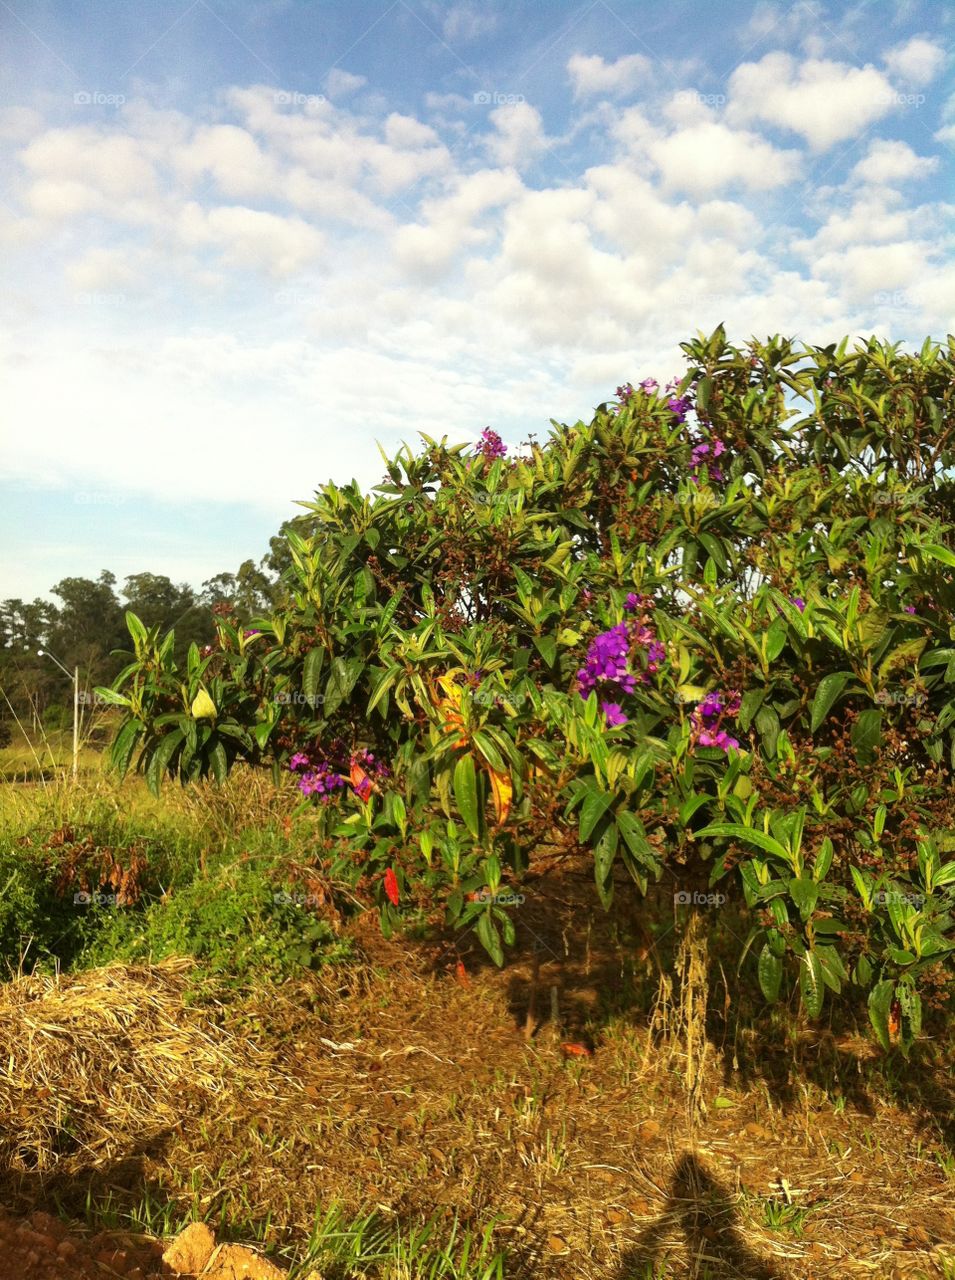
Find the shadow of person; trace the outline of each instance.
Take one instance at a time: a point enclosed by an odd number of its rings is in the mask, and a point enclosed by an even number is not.
[[[695,1154],[683,1153],[675,1168],[666,1204],[659,1218],[644,1231],[634,1245],[627,1250],[613,1280],[648,1280],[677,1248],[687,1256],[690,1276],[708,1280],[783,1280],[782,1274],[754,1255],[744,1242],[735,1224],[736,1212],[731,1197],[709,1173]]]

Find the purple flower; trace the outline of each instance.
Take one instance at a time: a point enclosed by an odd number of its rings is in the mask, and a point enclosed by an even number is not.
[[[667,401],[667,405],[671,412],[677,417],[680,422],[685,422],[687,413],[691,406],[690,400],[685,397],[672,397]]]
[[[706,728],[700,731],[697,741],[699,745],[719,748],[727,752],[730,747],[739,748],[739,741],[722,730],[714,733]]]
[[[293,755],[289,762],[289,769],[294,771],[304,767],[308,766],[309,762],[308,756],[300,752]]]
[[[618,703],[602,702],[600,708],[605,716],[607,725],[613,727],[627,723],[627,717],[623,712]]]
[[[487,427],[481,432],[481,441],[476,450],[486,458],[491,460],[505,457],[507,450],[507,446],[496,432]]]
[[[648,377],[640,382],[639,386],[641,390],[648,394],[657,390],[660,384],[653,377]]]
[[[632,611],[638,608],[643,603],[643,599],[642,595],[630,592],[625,599],[623,607],[627,611]]]
[[[789,596],[788,599],[801,613],[805,610],[805,601],[800,597]]]
[[[244,637],[247,638],[262,633],[257,629],[246,629],[244,632]]]
[[[322,764],[303,775],[299,783],[299,790],[304,796],[317,795],[324,800],[330,799],[333,792],[345,786],[345,779],[330,769],[327,764]]]
[[[629,383],[616,387],[616,394],[620,400],[627,402],[634,393],[634,389],[630,383]]]
[[[904,607],[904,611],[909,614],[916,614],[916,607],[914,606],[908,605]]]

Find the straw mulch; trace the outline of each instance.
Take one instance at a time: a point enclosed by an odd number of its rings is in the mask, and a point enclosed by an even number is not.
[[[111,966],[72,976],[45,977],[25,976],[0,986],[0,1109],[5,1117],[0,1137],[0,1165],[6,1174],[66,1174],[115,1161],[181,1129],[188,1115],[207,1110],[211,1102],[224,1109],[238,1092],[246,1099],[274,1100],[297,1089],[259,1044],[224,1025],[216,1006],[191,1007],[186,1000],[190,961],[175,960],[149,967]]]

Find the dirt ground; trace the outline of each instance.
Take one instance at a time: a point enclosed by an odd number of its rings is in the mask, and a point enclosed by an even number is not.
[[[501,972],[488,963],[473,937],[450,945],[384,942],[371,915],[353,926],[367,963],[314,978],[218,1016],[255,1046],[272,1086],[254,1098],[236,1090],[144,1140],[115,1141],[109,1162],[73,1151],[42,1175],[12,1168],[0,1174],[0,1202],[20,1217],[0,1220],[0,1275],[6,1280],[120,1274],[139,1280],[158,1246],[129,1247],[122,1271],[102,1255],[109,1245],[22,1215],[56,1201],[80,1217],[87,1199],[133,1204],[147,1192],[218,1220],[221,1211],[258,1222],[270,1217],[275,1242],[306,1240],[318,1205],[340,1202],[351,1215],[372,1210],[399,1226],[438,1212],[482,1228],[496,1218],[495,1241],[510,1254],[509,1276],[615,1280],[692,1276],[714,1280],[845,1280],[854,1277],[951,1279],[955,1272],[955,1094],[950,1059],[941,1045],[927,1043],[910,1065],[884,1059],[861,1027],[803,1027],[790,1010],[735,1024],[731,981],[710,987],[715,1014],[705,1074],[705,1117],[690,1121],[683,1086],[686,1063],[649,1029],[648,1002],[667,948],[664,936],[645,925],[647,911],[623,891],[609,915],[597,907],[587,867],[571,861],[523,889],[517,951]]]

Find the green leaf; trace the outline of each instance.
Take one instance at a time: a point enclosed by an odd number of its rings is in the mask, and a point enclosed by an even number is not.
[[[853,727],[850,737],[860,763],[870,763],[875,747],[881,739],[881,728],[883,712],[877,709],[868,709],[860,713]]]
[[[304,662],[302,688],[310,706],[314,707],[318,692],[320,675],[325,661],[326,651],[322,645],[317,645],[308,652]]]
[[[762,831],[737,824],[723,823],[714,823],[695,833],[697,839],[718,835],[732,837],[758,847],[777,856],[787,863],[791,861],[785,846]]]
[[[454,769],[453,782],[455,801],[459,812],[470,834],[476,841],[480,837],[480,821],[477,779],[473,756],[464,754],[457,762]]]
[[[760,735],[764,747],[769,758],[775,758],[780,730],[780,724],[778,716],[773,708],[764,706],[757,713],[755,719],[756,728]]]
[[[332,661],[329,676],[325,690],[324,715],[330,718],[350,695],[365,666],[363,659],[357,657],[348,659],[337,656]]]
[[[180,728],[161,738],[151,756],[146,772],[146,779],[149,789],[155,796],[159,797],[161,782],[173,755],[186,736]]]
[[[532,637],[534,644],[548,668],[555,666],[557,655],[557,641],[554,635],[544,635]]]
[[[803,1004],[810,1018],[815,1019],[820,1015],[824,1001],[825,985],[822,964],[816,950],[808,949],[800,962],[800,990]]]
[[[595,826],[613,801],[612,793],[599,791],[595,788],[589,788],[580,813],[579,830],[579,840],[584,844],[589,838]]]
[[[955,567],[955,552],[946,547],[936,544],[925,544],[920,548],[923,553],[936,560],[950,567]]]
[[[228,772],[228,762],[226,752],[222,743],[217,741],[212,748],[209,755],[212,770],[217,784],[221,785],[226,779]]]
[[[773,663],[785,647],[788,639],[788,625],[785,618],[777,617],[765,632],[766,650],[766,660]]]
[[[130,707],[131,703],[129,698],[109,688],[98,686],[95,689],[95,693],[100,700],[111,705]]]
[[[886,979],[875,985],[870,993],[868,999],[868,1011],[871,1024],[882,1047],[887,1052],[891,1051],[891,1038],[889,1032],[889,1018],[894,995],[895,983],[893,979]]]
[[[758,960],[757,970],[760,988],[768,1003],[775,1003],[779,996],[783,974],[783,961],[771,951],[768,944],[763,947]]]
[[[131,756],[143,727],[142,723],[137,720],[129,720],[121,729],[112,747],[111,754],[111,764],[118,772],[121,778],[127,773]]]
[[[479,918],[476,927],[477,935],[488,954],[498,967],[502,967],[504,960],[503,949],[499,932],[488,911],[484,911]]]
[[[146,628],[139,618],[131,611],[127,610],[125,613],[125,619],[128,631],[133,639],[137,654],[141,651],[142,647],[146,642],[148,637],[148,633]]]
[[[835,702],[841,694],[849,680],[853,678],[853,672],[843,671],[825,676],[819,683],[812,703],[810,729],[813,734],[825,719]]]
[[[618,844],[618,831],[615,824],[609,823],[595,846],[595,878],[598,894],[605,909],[609,909],[613,895],[613,866]]]
[[[805,877],[794,877],[789,882],[789,893],[800,912],[801,917],[804,922],[808,920],[814,909],[819,896],[820,889],[819,885],[815,880]]]

